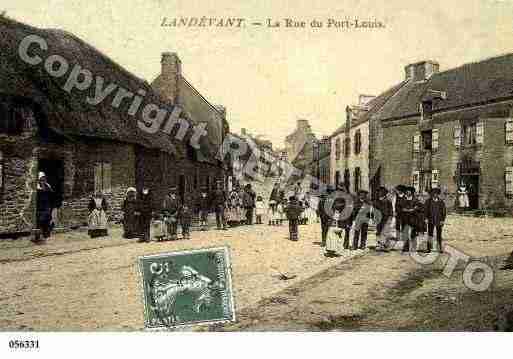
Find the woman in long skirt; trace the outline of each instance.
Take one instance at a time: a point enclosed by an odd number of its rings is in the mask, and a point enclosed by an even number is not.
[[[153,209],[152,194],[148,188],[144,188],[138,196],[137,205],[137,212],[139,213],[138,228],[138,234],[140,242],[150,242],[150,229],[152,218],[153,213]]]
[[[36,208],[37,219],[36,224],[34,243],[39,244],[45,244],[50,236],[53,227],[52,220],[53,196],[54,192],[47,180],[45,173],[39,172],[38,176]]]
[[[91,238],[103,237],[108,235],[107,222],[108,222],[106,212],[108,208],[107,202],[103,195],[99,191],[90,199],[89,206],[88,229],[88,233]]]
[[[129,239],[137,237],[137,222],[138,218],[137,213],[137,206],[136,189],[132,187],[127,189],[126,196],[122,206],[123,214],[123,228],[124,232],[123,237]]]

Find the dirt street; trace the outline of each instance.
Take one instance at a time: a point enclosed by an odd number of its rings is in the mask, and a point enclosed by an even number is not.
[[[229,245],[231,250],[233,284],[238,322],[228,326],[205,328],[200,330],[453,330],[492,330],[497,314],[503,306],[512,305],[513,271],[496,271],[495,280],[490,289],[480,293],[470,291],[462,283],[463,265],[459,266],[449,279],[442,274],[446,255],[430,266],[422,266],[400,252],[378,253],[373,250],[345,252],[340,258],[326,258],[318,244],[320,232],[318,223],[300,227],[300,242],[287,241],[288,226],[272,227],[265,225],[235,228],[228,231],[193,232],[192,239],[187,241],[142,244],[120,238],[120,228],[113,228],[109,239],[89,239],[84,232],[58,234],[46,246],[35,246],[26,239],[0,241],[0,269],[4,283],[0,288],[0,329],[6,330],[143,330],[143,305],[137,263],[138,256],[184,249]],[[481,258],[497,268],[513,248],[513,219],[449,216],[445,231],[446,243],[474,258]],[[293,280],[280,280],[279,272],[297,275]],[[374,245],[374,237],[372,233],[368,244]]]

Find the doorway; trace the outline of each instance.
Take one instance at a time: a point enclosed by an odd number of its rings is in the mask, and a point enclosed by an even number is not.
[[[47,178],[47,182],[48,182],[53,190],[53,194],[51,198],[52,206],[55,210],[54,221],[56,221],[55,225],[59,226],[59,209],[62,205],[63,200],[64,196],[64,161],[56,159],[39,159],[38,164],[38,172],[44,172]]]
[[[462,180],[466,187],[468,192],[469,202],[469,209],[473,210],[478,209],[479,209],[479,175],[464,175],[466,176],[462,176]]]
[[[178,186],[178,193],[181,199],[183,200],[185,199],[186,187],[186,180],[184,175],[180,175],[179,177]]]

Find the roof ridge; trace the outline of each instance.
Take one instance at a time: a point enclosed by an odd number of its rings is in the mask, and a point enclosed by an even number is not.
[[[441,71],[436,72],[430,77],[427,79],[428,83],[430,79],[438,75],[449,73],[455,71],[460,70],[463,68],[492,61],[510,56],[513,56],[513,53],[509,52],[511,53],[506,53],[499,55],[487,57],[480,60],[473,61],[464,63],[460,65]]]

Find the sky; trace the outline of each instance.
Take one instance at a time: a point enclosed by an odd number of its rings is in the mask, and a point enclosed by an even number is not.
[[[18,0],[5,4],[1,0],[0,7],[10,17],[37,27],[62,29],[71,32],[92,45],[134,74],[151,82],[160,72],[160,57],[162,52],[176,52],[181,59],[183,75],[212,103],[226,106],[231,131],[238,133],[243,127],[255,135],[263,135],[272,141],[275,147],[283,147],[284,137],[294,130],[297,119],[308,119],[316,136],[328,135],[344,123],[346,106],[357,103],[359,93],[376,95],[404,79],[404,68],[407,64],[429,59],[439,62],[441,71],[461,65],[513,51],[513,0],[390,0],[386,1],[354,0],[297,1],[259,0],[242,1],[152,0],[40,0],[36,1]],[[240,28],[202,27],[161,27],[163,18],[198,17],[212,18],[243,18],[248,25]],[[328,19],[337,20],[378,21],[385,25],[381,28],[354,29],[327,27]],[[285,27],[285,18],[306,22],[304,28]],[[266,26],[267,19],[280,22],[282,26],[272,28]],[[309,26],[312,20],[321,21],[325,26],[316,29]],[[262,22],[263,26],[253,26],[251,22]]]

